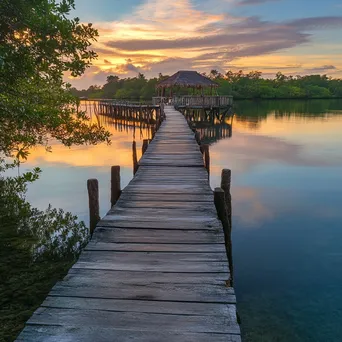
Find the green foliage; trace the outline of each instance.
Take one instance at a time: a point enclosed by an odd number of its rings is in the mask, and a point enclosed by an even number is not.
[[[97,31],[90,25],[81,24],[78,18],[70,19],[69,14],[74,5],[74,0],[1,0],[0,6],[0,129],[2,133],[0,139],[0,151],[8,155],[23,157],[30,147],[39,144],[48,146],[49,137],[54,137],[68,145],[74,144],[93,143],[108,140],[109,134],[102,128],[85,121],[85,114],[76,112],[77,100],[68,92],[69,86],[62,81],[64,73],[77,76],[82,74],[96,56],[95,52],[89,48],[92,41],[96,39]]]
[[[208,76],[219,84],[218,94],[223,95],[232,95],[238,99],[263,99],[292,98],[296,99],[319,98],[327,98],[342,97],[342,80],[329,78],[325,75],[295,76],[286,76],[281,73],[277,73],[274,79],[268,79],[262,78],[262,73],[258,71],[253,71],[246,74],[241,70],[237,72],[229,71],[224,75],[213,69]],[[138,77],[121,79],[117,76],[108,76],[106,84],[102,87],[92,86],[85,90],[79,91],[73,87],[71,91],[75,96],[89,98],[110,98],[133,100],[149,100],[156,95],[156,86],[159,81],[167,76],[160,75],[159,78],[153,78],[147,81],[141,73]],[[172,93],[180,95],[200,94],[203,92],[185,88],[175,88]],[[205,89],[204,94],[210,95],[210,89]]]
[[[77,216],[49,207],[44,211],[34,208],[26,201],[25,196],[28,184],[37,180],[40,172],[39,168],[16,177],[5,177],[5,173],[8,169],[19,167],[19,160],[27,158],[31,147],[40,144],[49,148],[49,138],[55,138],[68,146],[75,144],[95,144],[102,141],[108,141],[109,135],[103,128],[91,123],[84,113],[77,110],[79,101],[69,92],[70,86],[63,81],[64,74],[75,76],[81,75],[97,55],[90,48],[91,42],[97,38],[97,32],[91,24],[83,25],[78,18],[70,19],[70,12],[74,7],[74,0],[0,0],[0,199],[0,341],[12,341],[36,308],[40,304],[55,282],[63,276],[74,261],[88,237],[88,231],[83,222],[77,222]],[[4,156],[13,158],[14,163],[6,164]]]
[[[18,177],[6,177],[0,176],[0,310],[0,341],[12,341],[36,308],[42,301],[54,283],[64,275],[75,260],[82,246],[88,241],[88,230],[82,222],[78,223],[77,218],[70,213],[65,213],[61,210],[53,209],[49,206],[45,212],[34,208],[24,199],[28,184],[38,179],[40,170],[37,168]],[[0,160],[0,170],[17,167],[16,163],[11,165],[5,164],[4,160]]]

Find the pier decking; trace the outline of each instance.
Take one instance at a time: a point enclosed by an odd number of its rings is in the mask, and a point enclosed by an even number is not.
[[[184,117],[172,107],[165,106],[166,118],[139,163],[139,168],[134,178],[124,190],[117,203],[99,223],[90,242],[64,280],[56,284],[40,307],[29,320],[17,341],[52,342],[72,341],[165,342],[240,342],[240,329],[237,321],[234,288],[228,287],[229,272],[222,225],[217,217],[212,190],[209,185],[207,172],[203,165],[202,154]]]

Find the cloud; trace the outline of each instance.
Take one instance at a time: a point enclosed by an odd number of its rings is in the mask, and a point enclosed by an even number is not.
[[[290,21],[287,24],[297,29],[304,30],[329,29],[342,27],[342,16],[328,16],[324,17],[315,17],[303,18]]]
[[[190,0],[145,0],[128,15],[116,21],[93,23],[99,30],[100,36],[94,47],[101,59],[94,63],[101,71],[89,70],[83,81],[88,77],[97,79],[103,73],[107,75],[111,73],[120,76],[132,76],[141,71],[148,77],[155,77],[159,72],[169,74],[181,69],[194,69],[207,72],[214,67],[219,70],[228,70],[233,64],[248,71],[255,68],[273,73],[287,65],[294,65],[288,70],[297,74],[311,68],[319,70],[322,66],[335,65],[336,69],[325,68],[324,72],[328,71],[336,73],[342,69],[342,64],[338,56],[340,48],[337,41],[332,48],[336,57],[329,58],[327,51],[316,49],[313,55],[312,51],[291,56],[288,52],[302,47],[307,49],[312,46],[316,31],[342,27],[342,17],[334,16],[302,18],[285,21],[262,20],[255,16],[236,16],[224,11],[214,13],[209,7],[197,6]],[[231,9],[242,4],[253,4],[276,0],[224,0],[209,0],[210,6],[215,10],[218,5]]]
[[[323,65],[321,66],[316,67],[312,68],[309,68],[304,70],[304,73],[311,74],[315,73],[319,74],[324,73],[331,71],[335,71],[339,69],[336,66],[332,65]]]
[[[279,1],[281,0],[242,0],[237,4],[240,5],[257,5],[262,4],[268,2]]]

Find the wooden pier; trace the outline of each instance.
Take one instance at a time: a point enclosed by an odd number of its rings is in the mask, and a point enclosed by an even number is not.
[[[169,105],[165,109],[166,117],[142,158],[134,178],[124,190],[116,203],[104,218],[98,223],[91,240],[64,280],[55,285],[44,302],[27,323],[17,341],[41,342],[86,341],[108,342],[112,341],[125,342],[241,342],[236,310],[236,298],[232,287],[227,258],[230,252],[225,249],[226,230],[224,231],[214,204],[214,196],[208,181],[208,174],[203,163],[203,157],[184,116]],[[215,194],[222,195],[223,191],[215,190]]]
[[[109,116],[116,119],[120,119],[126,121],[144,122],[149,124],[156,121],[160,117],[161,113],[161,106],[159,105],[146,104],[122,101],[101,99],[101,100],[94,101],[94,110],[95,114],[100,114]]]

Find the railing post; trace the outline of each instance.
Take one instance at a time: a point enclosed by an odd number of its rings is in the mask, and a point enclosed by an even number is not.
[[[206,168],[208,173],[208,178],[210,174],[210,158],[209,145],[205,144],[206,145],[201,145],[201,150],[204,156],[204,160],[205,168]]]
[[[139,165],[138,164],[137,156],[136,143],[137,142],[133,141],[132,146],[133,162],[133,174],[135,175],[138,170]]]
[[[201,141],[200,140],[200,136],[199,132],[196,131],[195,134],[195,138],[196,142],[200,145]]]
[[[230,222],[230,226],[232,226],[232,203],[230,190],[231,186],[231,170],[229,169],[223,169],[221,175],[221,187],[224,191],[225,195],[225,200],[227,211],[229,222]]]
[[[215,188],[214,193],[214,201],[218,216],[222,224],[224,232],[225,240],[226,252],[230,270],[230,286],[233,286],[234,277],[233,274],[233,265],[232,248],[231,233],[231,229],[226,208],[225,199],[225,195],[224,191],[220,188]]]
[[[121,194],[121,183],[120,170],[120,166],[112,166],[111,169],[111,206],[113,207],[116,203],[118,200]]]
[[[87,182],[88,195],[89,199],[89,208],[90,224],[89,229],[90,227],[90,235],[92,235],[95,229],[97,224],[100,220],[99,207],[99,189],[98,180],[96,179],[89,179]]]
[[[143,141],[142,148],[142,155],[144,155],[147,149],[149,144],[149,140],[148,139],[144,139]]]

